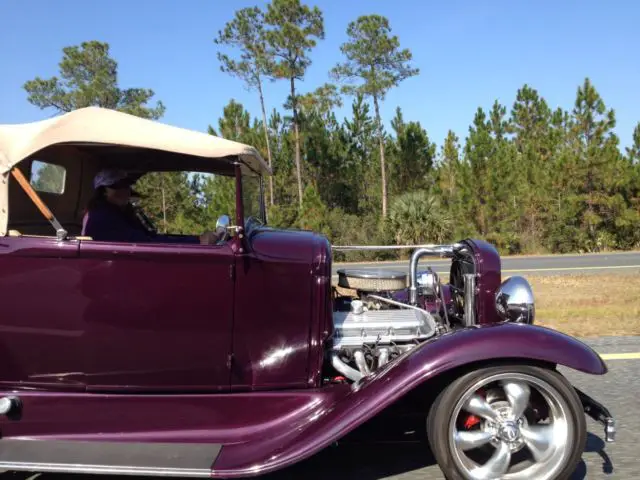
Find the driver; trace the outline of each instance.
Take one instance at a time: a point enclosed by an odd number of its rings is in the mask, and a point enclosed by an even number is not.
[[[84,216],[82,234],[98,241],[107,241],[131,243],[146,242],[175,243],[198,243],[206,245],[216,244],[225,232],[206,232],[199,236],[172,236],[160,235],[150,231],[144,225],[136,213],[131,201],[132,193],[132,186],[138,179],[130,177],[126,172],[116,170],[101,170],[94,179],[94,195],[89,202]]]

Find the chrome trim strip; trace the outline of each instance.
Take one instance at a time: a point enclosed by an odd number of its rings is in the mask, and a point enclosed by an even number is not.
[[[211,478],[212,472],[210,469],[205,470],[191,469],[177,469],[122,467],[114,467],[102,465],[62,464],[40,463],[22,463],[0,462],[0,470],[21,471],[25,471],[37,473],[70,473],[124,475],[186,478]]]
[[[464,286],[464,323],[466,327],[470,327],[476,324],[475,314],[476,310],[475,299],[476,281],[475,274],[464,274],[463,278]]]
[[[364,251],[379,250],[391,250],[414,249],[420,248],[429,250],[429,253],[434,256],[451,257],[457,249],[461,248],[462,244],[439,245],[435,244],[428,244],[426,245],[374,245],[370,246],[366,245],[358,245],[348,246],[332,245],[333,250],[345,251],[360,250]]]
[[[210,477],[212,467],[222,449],[221,444],[185,443],[157,443],[69,440],[47,440],[19,437],[0,440],[0,469],[42,472],[160,476],[165,477]]]

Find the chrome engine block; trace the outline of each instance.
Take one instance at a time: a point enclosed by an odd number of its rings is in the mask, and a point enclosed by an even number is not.
[[[338,311],[333,313],[334,325],[334,331],[333,348],[338,350],[349,347],[360,347],[364,344],[381,345],[387,345],[412,342],[429,338],[435,334],[436,330],[430,323],[426,314],[416,309],[389,309],[385,310],[371,310],[358,313],[351,311]]]
[[[482,294],[485,301],[492,301],[485,290],[490,285],[495,305],[495,315],[483,308],[481,313],[493,323],[497,317],[507,322],[533,324],[535,317],[534,295],[528,282],[524,277],[511,276],[497,286],[495,266],[492,274],[483,280],[478,268],[476,255],[466,242],[447,245],[428,245],[415,248],[409,263],[409,273],[390,270],[386,267],[343,269],[338,270],[338,284],[334,292],[333,335],[326,347],[331,367],[340,374],[335,377],[341,381],[345,378],[356,382],[428,340],[458,329],[472,328],[479,323],[478,295]],[[418,262],[424,256],[452,258],[448,283],[443,283],[438,274],[430,267],[418,272]],[[368,250],[401,248],[392,246],[362,246],[358,247],[342,247],[343,250]],[[351,291],[343,294],[338,287]],[[482,289],[477,283],[484,280]]]

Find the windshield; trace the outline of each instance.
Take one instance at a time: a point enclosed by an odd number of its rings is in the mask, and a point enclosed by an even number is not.
[[[160,233],[189,234],[198,234],[203,230],[214,230],[218,219],[222,215],[229,215],[234,225],[236,220],[236,176],[193,172],[153,172],[142,177],[135,186],[135,190],[140,196],[139,202],[146,215],[157,228]],[[253,226],[264,223],[261,177],[242,175],[244,216],[245,220],[250,219]]]
[[[253,221],[257,220],[262,223],[266,223],[266,219],[264,217],[263,189],[262,176],[252,176],[244,175],[242,178],[243,205],[245,221],[251,217]]]

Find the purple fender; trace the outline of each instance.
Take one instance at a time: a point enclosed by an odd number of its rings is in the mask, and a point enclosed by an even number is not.
[[[287,429],[271,433],[268,438],[263,437],[258,441],[225,446],[213,466],[212,476],[217,477],[234,477],[262,474],[288,466],[312,455],[345,435],[377,414],[416,387],[426,381],[454,368],[479,362],[504,359],[545,362],[551,364],[558,364],[591,374],[600,375],[607,373],[607,367],[598,354],[585,344],[567,335],[542,327],[520,324],[497,324],[457,331],[425,343],[392,362],[342,393],[335,394],[342,389],[337,385],[329,401],[318,400],[317,407],[306,410],[302,418],[292,419]]]

